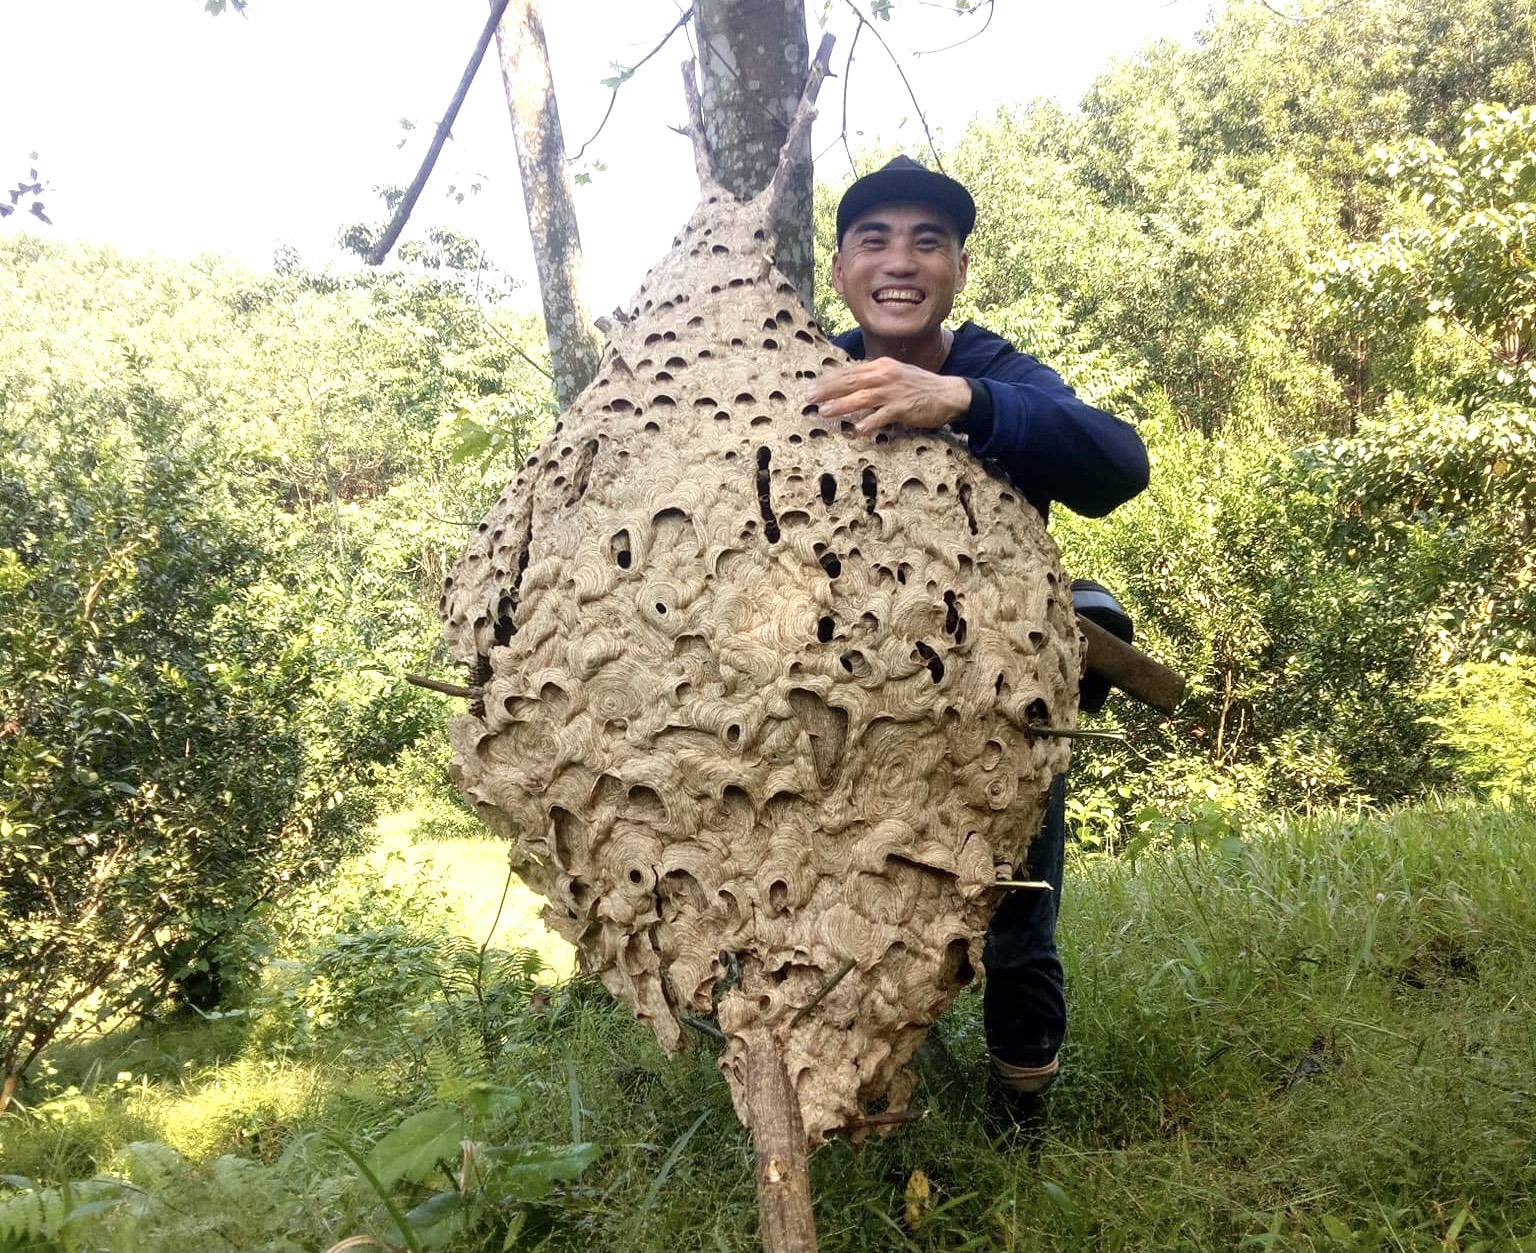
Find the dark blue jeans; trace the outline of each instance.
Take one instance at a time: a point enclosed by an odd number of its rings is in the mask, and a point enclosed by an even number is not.
[[[1063,970],[1057,952],[1055,933],[1061,893],[1065,837],[1065,774],[1054,779],[1042,828],[1027,853],[1027,878],[1050,882],[1053,890],[1017,889],[1007,891],[995,912],[985,942],[984,1022],[989,1051],[1001,1060],[1017,1066],[1043,1066],[1056,1056],[1067,1033]]]

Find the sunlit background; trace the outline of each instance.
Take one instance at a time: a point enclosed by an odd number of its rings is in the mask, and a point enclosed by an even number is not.
[[[376,187],[409,183],[463,70],[487,9],[473,0],[253,0],[243,15],[209,16],[199,0],[0,4],[0,182],[9,187],[36,164],[52,228],[14,214],[0,228],[110,241],[125,251],[222,252],[264,269],[280,244],[295,248],[308,264],[347,260],[334,246],[342,225],[385,217]],[[1200,0],[1090,0],[1067,6],[998,0],[985,33],[988,10],[959,14],[951,0],[907,0],[878,25],[941,145],[956,140],[973,117],[1046,95],[1073,105],[1106,63],[1160,37],[1187,39],[1208,14]],[[690,51],[684,29],[626,84],[608,125],[573,170],[591,176],[577,191],[590,301],[599,310],[629,295],[693,207],[696,185],[688,142],[667,128],[686,121],[678,67]],[[415,224],[444,223],[480,238],[495,261],[521,278],[530,305],[537,293],[507,110],[493,44],[415,216]],[[680,9],[662,0],[546,0],[542,8],[569,154],[596,132],[611,94],[601,81],[644,57],[678,19]],[[920,149],[923,128],[892,59],[866,31],[846,83],[849,137],[854,153],[884,144]],[[844,80],[829,80],[813,137],[820,179],[846,179],[849,165],[841,143]],[[821,17],[838,38],[833,65],[840,76],[855,24],[846,2],[810,6],[814,48]]]

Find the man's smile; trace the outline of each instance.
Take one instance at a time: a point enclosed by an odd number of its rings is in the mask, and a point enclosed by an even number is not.
[[[911,305],[920,304],[924,298],[924,293],[917,289],[908,287],[888,287],[875,290],[872,297],[878,304],[904,304]]]

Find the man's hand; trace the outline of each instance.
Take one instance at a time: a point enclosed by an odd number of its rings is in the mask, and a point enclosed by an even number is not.
[[[856,433],[867,436],[888,425],[899,425],[920,429],[936,429],[966,414],[971,404],[971,388],[964,378],[938,375],[887,356],[859,363],[817,380],[808,391],[808,399],[817,405],[823,417],[837,418],[864,411],[865,415],[855,426]]]

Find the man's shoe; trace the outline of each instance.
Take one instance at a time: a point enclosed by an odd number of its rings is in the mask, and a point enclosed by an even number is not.
[[[1022,1136],[1031,1143],[1038,1141],[1042,1131],[1045,1111],[1045,1094],[1059,1073],[1059,1056],[1040,1066],[1028,1067],[1014,1065],[992,1056],[986,1091],[984,1124],[992,1138]]]

